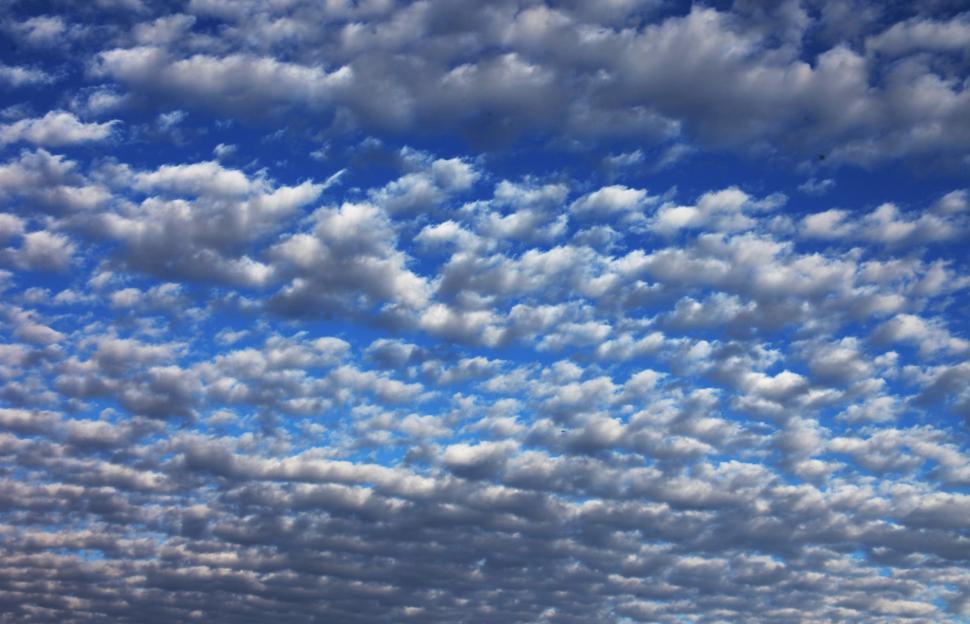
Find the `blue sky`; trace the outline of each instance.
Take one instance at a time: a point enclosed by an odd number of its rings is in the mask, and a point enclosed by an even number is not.
[[[970,270],[970,16],[960,2],[867,3],[861,0],[689,3],[646,0],[561,1],[236,0],[0,2],[0,622],[790,622],[964,622],[970,617],[970,460]]]

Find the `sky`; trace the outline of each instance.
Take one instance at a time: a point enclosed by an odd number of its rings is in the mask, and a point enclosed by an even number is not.
[[[657,0],[420,0],[0,0],[0,623],[688,623],[970,623],[970,13],[961,1],[801,0],[674,3]]]

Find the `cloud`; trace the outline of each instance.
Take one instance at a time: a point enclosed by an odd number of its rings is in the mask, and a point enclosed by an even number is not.
[[[938,323],[926,320],[916,315],[908,314],[900,314],[878,326],[873,336],[874,340],[890,342],[906,342],[916,344],[922,353],[929,354],[941,351],[958,354],[964,354],[970,351],[970,344],[967,340],[952,336],[949,332]]]
[[[8,240],[23,233],[25,226],[24,221],[15,215],[4,213],[0,213],[0,244]]]
[[[948,20],[929,19],[918,17],[894,24],[887,30],[866,40],[866,49],[875,52],[897,56],[914,51],[923,51],[964,52],[970,43],[970,20],[966,14],[960,14]]]
[[[63,17],[55,15],[43,15],[29,18],[21,22],[9,22],[5,24],[6,30],[11,31],[14,35],[30,45],[38,46],[51,44],[61,37],[68,31],[68,27]]]
[[[781,194],[776,194],[760,200],[756,200],[736,187],[731,187],[720,191],[707,193],[698,198],[696,206],[680,206],[665,204],[657,210],[651,226],[654,230],[666,234],[672,234],[683,229],[704,226],[714,226],[710,229],[725,231],[749,229],[754,223],[744,212],[771,210],[785,203],[786,197]]]
[[[45,231],[36,231],[24,235],[20,247],[13,251],[11,256],[15,264],[24,269],[31,270],[64,270],[70,266],[73,254],[76,248],[69,238],[62,234]]]
[[[120,122],[115,120],[103,123],[83,123],[71,113],[63,111],[50,111],[43,118],[25,119],[9,124],[0,125],[0,143],[28,142],[35,145],[56,147],[73,144],[105,140],[112,134],[113,126]]]
[[[823,195],[832,189],[835,185],[835,180],[831,178],[825,178],[820,180],[813,177],[798,186],[799,190],[809,195]]]
[[[892,203],[885,203],[860,218],[853,219],[849,212],[837,208],[805,216],[801,222],[801,231],[805,237],[832,240],[861,240],[895,246],[940,243],[958,238],[967,228],[966,222],[960,213],[959,194],[951,193],[941,199],[938,212],[927,211],[917,214],[907,215]]]
[[[595,216],[600,215],[608,217],[617,213],[632,212],[637,211],[653,199],[648,197],[646,191],[641,189],[633,189],[620,185],[611,185],[593,192],[575,201],[570,208],[572,212],[580,216]]]
[[[106,50],[98,56],[97,73],[118,79],[151,93],[178,93],[191,101],[229,109],[237,113],[250,114],[279,105],[301,105],[315,108],[333,98],[333,91],[340,88],[353,77],[353,71],[345,67],[329,73],[321,68],[304,66],[246,54],[234,54],[223,58],[200,54],[183,59],[173,58],[164,49],[153,46],[141,46],[136,48]]]
[[[429,288],[426,280],[407,269],[407,256],[395,247],[395,235],[385,212],[373,205],[345,203],[339,207],[319,209],[314,215],[314,226],[311,232],[293,234],[271,249],[274,270],[289,280],[274,296],[271,305],[283,313],[298,316],[328,314],[330,310],[359,305],[353,301],[359,297],[364,305],[371,306],[385,303],[419,309],[428,302]]]
[[[371,193],[372,200],[391,214],[426,212],[432,212],[440,210],[444,202],[451,196],[469,189],[478,179],[480,175],[472,164],[460,158],[434,160],[422,164],[421,170],[407,174]]]
[[[274,186],[264,179],[251,179],[239,170],[225,168],[213,161],[180,165],[164,165],[155,170],[136,172],[123,182],[128,188],[148,195],[138,203],[131,205],[125,211],[101,214],[95,221],[99,235],[123,243],[125,260],[133,266],[153,274],[200,280],[211,280],[255,286],[267,285],[273,277],[271,267],[246,253],[252,244],[276,232],[302,207],[316,200],[324,189],[324,185],[306,181],[294,186]]]
[[[53,81],[53,77],[41,70],[29,67],[15,66],[0,64],[0,80],[14,87],[20,87],[26,85],[43,84],[48,83]]]
[[[104,204],[110,197],[108,190],[102,185],[87,179],[77,171],[77,163],[60,155],[50,153],[43,149],[33,151],[23,150],[19,156],[0,165],[0,196],[21,200],[24,204],[23,209],[58,214],[90,210]]]

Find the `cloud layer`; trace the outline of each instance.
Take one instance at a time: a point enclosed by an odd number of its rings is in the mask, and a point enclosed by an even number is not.
[[[626,137],[651,143],[681,141],[804,158],[821,153],[837,160],[868,164],[908,157],[938,158],[964,168],[970,144],[970,94],[965,85],[970,27],[966,14],[920,13],[901,21],[875,11],[870,32],[832,42],[823,35],[842,26],[833,12],[847,2],[828,2],[821,7],[789,1],[767,10],[742,2],[731,12],[697,6],[685,10],[637,2],[611,3],[615,10],[500,1],[463,8],[447,0],[430,0],[397,7],[390,3],[251,3],[191,2],[183,13],[146,22],[98,54],[91,71],[98,77],[119,82],[136,95],[250,116],[268,113],[310,115],[336,133],[357,126],[393,133],[461,133],[478,142],[508,141],[529,133],[577,141]],[[214,19],[221,25],[216,39],[202,29]]]
[[[968,17],[942,3],[916,3],[906,15],[847,1],[683,7],[628,0],[597,3],[283,2],[192,0],[164,10],[141,0],[102,0],[61,14],[39,14],[15,1],[0,28],[17,44],[0,75],[8,87],[0,128],[0,622],[859,622],[958,622],[970,617],[970,455],[970,335],[966,320],[970,215],[967,188],[947,175],[969,166]]]

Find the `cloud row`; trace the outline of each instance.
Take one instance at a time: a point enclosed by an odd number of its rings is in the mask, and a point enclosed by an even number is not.
[[[127,98],[175,103],[230,116],[259,117],[290,112],[333,135],[360,128],[368,132],[462,134],[478,145],[494,145],[537,134],[557,143],[624,138],[641,143],[725,147],[758,154],[780,154],[794,161],[824,155],[836,162],[871,164],[894,159],[920,158],[951,167],[965,167],[970,142],[970,99],[963,80],[970,29],[966,14],[915,5],[906,14],[846,0],[805,3],[787,1],[767,10],[745,2],[728,11],[695,6],[687,10],[636,1],[611,3],[601,10],[570,3],[497,1],[459,10],[448,0],[428,0],[401,6],[385,2],[319,3],[188,2],[181,13],[126,12],[36,16],[8,22],[8,31],[28,48],[60,39],[63,50],[86,49],[82,71],[101,85],[81,107],[96,113]],[[14,85],[47,80],[37,69],[9,66],[3,72]],[[856,33],[845,27],[845,14],[863,15]]]

